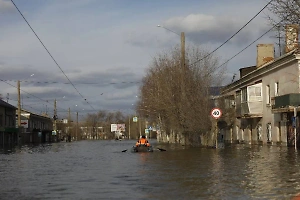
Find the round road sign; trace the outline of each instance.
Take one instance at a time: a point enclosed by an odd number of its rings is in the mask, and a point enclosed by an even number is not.
[[[222,114],[222,111],[218,108],[213,108],[211,111],[211,116],[216,119],[220,118]]]

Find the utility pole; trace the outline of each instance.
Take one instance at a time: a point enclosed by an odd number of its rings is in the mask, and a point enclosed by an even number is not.
[[[20,92],[20,83],[19,79],[17,83],[18,97],[18,135],[17,133],[18,141],[18,146],[20,143],[19,137],[21,132],[21,100],[20,95],[21,97]],[[3,135],[3,143],[4,141],[4,133]]]
[[[139,129],[140,139],[142,135],[141,128],[141,117],[138,118],[140,118],[139,121]]]
[[[215,119],[215,128],[216,142],[216,150],[218,147],[218,131],[219,133],[218,126],[218,119]]]
[[[21,124],[21,102],[20,87],[20,81],[17,82],[18,96],[18,128],[20,128]]]
[[[294,130],[295,144],[295,149],[297,149],[297,107],[294,107]]]
[[[184,125],[186,120],[185,121],[186,115],[183,106],[182,106],[185,101],[185,84],[184,86],[186,74],[185,57],[185,33],[183,32],[181,32],[181,61],[180,59],[181,67],[181,81],[180,86],[181,90],[180,97],[180,107],[179,105],[180,110],[179,115]],[[183,129],[185,128],[183,127],[182,127]]]
[[[184,72],[185,66],[185,33],[183,32],[181,32],[181,66],[183,71],[181,72]]]
[[[131,132],[130,127],[131,116],[129,116],[129,130],[128,139],[130,139],[130,130]]]
[[[78,132],[78,112],[76,112],[76,142],[78,139],[78,134],[77,136]]]
[[[56,102],[56,98],[54,101],[54,118],[53,116],[54,122],[54,130],[56,133],[57,142],[59,140],[59,136],[57,132],[57,120],[56,122],[57,118],[57,113]],[[46,112],[47,114],[47,111]]]
[[[71,142],[71,138],[70,127],[70,119],[71,121],[70,112],[70,107],[68,110],[68,141]]]

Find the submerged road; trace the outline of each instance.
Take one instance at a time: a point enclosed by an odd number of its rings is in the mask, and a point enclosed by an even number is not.
[[[238,145],[228,146],[224,149],[187,148],[182,146],[170,145],[159,145],[150,140],[156,148],[153,153],[132,153],[128,150],[136,141],[116,141],[82,141],[78,142],[46,144],[37,146],[27,146],[0,154],[0,199],[10,200],[15,199],[27,200],[44,199],[149,199],[263,199],[289,199],[295,194],[300,192],[300,154],[293,149],[283,147]],[[160,152],[157,147],[168,150]],[[122,152],[125,148],[129,151]]]

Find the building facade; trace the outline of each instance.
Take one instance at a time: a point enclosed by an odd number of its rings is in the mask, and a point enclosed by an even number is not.
[[[0,99],[0,147],[4,148],[6,147],[10,147],[18,144],[18,128],[16,128],[16,119],[15,121],[16,110],[17,108],[4,101]]]
[[[225,115],[220,120],[226,122],[227,126],[221,130],[225,136],[225,140],[229,142],[239,142],[253,144],[261,143],[264,144],[280,144],[290,146],[294,146],[299,126],[298,114],[300,110],[300,53],[298,49],[298,26],[292,25],[286,27],[287,36],[286,43],[286,53],[282,56],[278,58],[274,58],[274,44],[261,44],[257,45],[257,57],[256,66],[249,67],[240,69],[240,79],[224,87],[221,94],[225,103],[224,106]],[[300,141],[298,136],[296,145]],[[296,34],[289,34],[292,32]]]
[[[57,141],[56,136],[57,135],[52,135],[53,125],[53,120],[47,116],[46,116],[35,114],[25,110],[21,110],[21,119],[22,133],[20,134],[21,138],[21,142],[22,144],[35,143],[52,142]]]

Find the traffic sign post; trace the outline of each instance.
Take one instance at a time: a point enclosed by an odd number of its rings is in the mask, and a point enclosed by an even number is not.
[[[137,117],[133,117],[133,122],[137,122],[138,120],[138,118]]]
[[[213,108],[211,111],[211,116],[216,119],[220,118],[222,115],[222,111],[218,108]]]
[[[152,126],[150,126],[148,127],[149,133],[149,140],[151,137],[151,133],[153,129]]]
[[[21,124],[20,122],[21,126],[23,126],[23,128],[28,128],[28,120],[21,120]]]
[[[215,123],[214,127],[215,125],[216,136],[216,140],[215,145],[216,143],[216,148],[218,148],[218,123],[217,123],[219,118],[222,116],[222,112],[221,109],[217,108],[213,108],[211,111],[210,115],[211,113],[211,116],[215,119]]]

